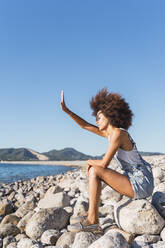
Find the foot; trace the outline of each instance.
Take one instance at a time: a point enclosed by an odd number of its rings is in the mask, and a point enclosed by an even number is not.
[[[70,224],[72,225],[80,222],[84,220],[88,217],[88,212],[85,213],[81,216],[76,216],[76,217],[72,215],[70,219]]]
[[[75,232],[85,231],[89,232],[98,233],[103,233],[103,231],[99,225],[98,223],[92,224],[91,224],[87,218],[78,223],[68,226],[68,231]]]
[[[75,217],[71,217],[70,220],[70,224],[72,225],[78,223],[79,223],[84,220],[87,219],[87,216],[79,216]]]

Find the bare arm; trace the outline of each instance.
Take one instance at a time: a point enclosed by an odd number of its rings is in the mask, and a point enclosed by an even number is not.
[[[61,95],[61,104],[60,102],[62,110],[70,116],[80,127],[92,132],[96,134],[101,136],[106,137],[105,134],[105,132],[100,131],[98,127],[87,122],[83,119],[71,111],[67,108],[64,100],[64,93],[62,90]]]
[[[88,160],[87,163],[87,169],[90,170],[88,169],[92,166],[100,166],[104,168],[106,168],[108,166],[116,152],[120,146],[121,144],[121,140],[120,129],[119,131],[115,131],[112,136],[111,139],[111,141],[106,153],[103,158],[102,160]]]

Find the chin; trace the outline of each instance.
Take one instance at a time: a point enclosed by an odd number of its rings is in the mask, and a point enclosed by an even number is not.
[[[99,126],[99,130],[102,131],[105,129],[100,127]]]

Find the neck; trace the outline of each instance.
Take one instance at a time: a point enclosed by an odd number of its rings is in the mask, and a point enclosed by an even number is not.
[[[113,126],[109,124],[106,131],[107,135],[107,136],[111,136],[116,127]]]

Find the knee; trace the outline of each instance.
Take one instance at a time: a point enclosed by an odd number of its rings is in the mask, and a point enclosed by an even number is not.
[[[88,174],[89,177],[98,177],[101,175],[99,174],[103,174],[102,173],[104,169],[104,168],[98,166],[96,167],[91,167]]]
[[[94,167],[90,167],[88,175],[89,177],[93,177],[97,176],[96,169]]]

